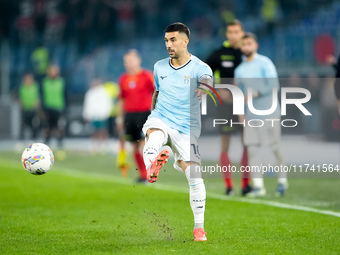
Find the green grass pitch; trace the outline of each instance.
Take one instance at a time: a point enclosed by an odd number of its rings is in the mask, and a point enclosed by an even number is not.
[[[205,217],[205,228],[207,232],[208,242],[193,242],[193,217],[189,204],[187,183],[184,175],[173,169],[171,161],[164,167],[156,184],[147,186],[133,184],[137,174],[131,166],[129,179],[123,179],[115,166],[115,159],[111,156],[91,156],[68,151],[66,161],[57,161],[50,172],[41,176],[32,176],[21,167],[20,155],[12,152],[0,152],[0,254],[192,254],[340,254],[340,217],[245,202],[240,201],[239,195],[227,200],[215,199],[217,193],[221,198],[224,192],[222,179],[205,179],[208,194]],[[265,179],[268,195],[263,201],[274,201],[340,212],[340,202],[339,197],[340,179],[290,179],[290,188],[285,197],[276,199],[273,194],[276,186],[275,179]],[[239,192],[239,179],[235,179],[236,191]]]

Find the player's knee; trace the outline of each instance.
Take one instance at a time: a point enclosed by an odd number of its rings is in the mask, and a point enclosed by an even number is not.
[[[146,135],[147,139],[150,135],[152,133],[156,131],[161,131],[164,135],[165,137],[165,134],[163,130],[156,128],[149,128],[146,133]]]
[[[185,172],[188,166],[190,166],[190,163],[186,162],[182,160],[177,160],[177,164],[179,165],[183,172]]]
[[[200,164],[199,164],[195,162],[185,162],[187,165],[186,169],[184,171],[190,185],[191,182],[195,184],[197,180],[202,180],[202,177],[201,168]]]

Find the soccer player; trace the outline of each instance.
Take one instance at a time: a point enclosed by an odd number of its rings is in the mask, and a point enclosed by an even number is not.
[[[246,33],[243,37],[241,46],[241,50],[245,57],[242,63],[235,69],[235,80],[237,84],[243,92],[245,96],[245,102],[247,102],[248,96],[247,94],[248,88],[252,88],[253,105],[255,109],[264,110],[270,109],[272,102],[272,88],[279,88],[278,77],[276,69],[272,61],[268,58],[257,53],[258,45],[255,35],[251,33]],[[279,165],[283,163],[280,146],[280,139],[281,127],[279,121],[271,122],[264,121],[264,126],[260,127],[252,127],[246,125],[244,131],[244,142],[248,149],[250,166],[258,166],[264,163],[273,163]],[[253,177],[253,191],[248,195],[253,196],[266,196],[266,191],[264,185],[262,173],[252,173]],[[246,120],[255,119],[280,119],[280,109],[279,105],[273,114],[264,116],[252,114],[247,106],[245,116]],[[277,192],[279,195],[283,195],[288,186],[286,175],[285,173],[279,173]]]
[[[226,33],[227,41],[224,42],[222,47],[214,51],[208,58],[206,62],[211,68],[214,73],[215,80],[222,78],[234,78],[234,70],[242,62],[242,53],[240,49],[240,44],[244,33],[242,23],[237,20],[232,20],[227,26]],[[226,125],[221,125],[220,131],[221,143],[221,148],[220,163],[221,167],[232,165],[228,154],[232,132],[240,131],[242,141],[243,143],[243,130],[242,126],[230,127]],[[222,106],[219,106],[219,118],[224,119],[231,119],[235,122],[238,122],[238,116],[233,114],[232,100],[227,91],[223,89],[219,89],[218,92],[224,102]],[[223,171],[226,191],[226,195],[233,195],[233,187],[232,172],[224,172]],[[243,172],[242,174],[241,192],[243,196],[251,191],[249,173]],[[248,157],[247,148],[244,146],[241,162],[242,166],[248,166]]]
[[[189,184],[190,192],[190,204],[193,212],[195,225],[193,232],[195,241],[207,241],[206,234],[204,230],[204,217],[206,194],[205,186],[201,174],[197,169],[200,165],[200,157],[197,142],[201,130],[200,107],[200,99],[203,93],[201,89],[198,89],[199,82],[212,85],[212,72],[209,66],[188,52],[187,47],[189,42],[190,32],[188,27],[181,23],[174,23],[165,28],[165,45],[170,57],[161,60],[156,63],[154,67],[154,74],[156,89],[154,93],[153,100],[152,111],[143,127],[143,131],[146,136],[146,142],[143,152],[144,161],[147,168],[147,177],[149,182],[155,182],[162,167],[168,159],[169,155],[169,150],[164,150],[160,152],[160,148],[164,145],[169,145],[173,151],[175,160],[174,164],[174,168],[185,174]],[[190,80],[194,82],[194,86],[190,86]]]
[[[63,78],[59,75],[60,71],[58,66],[53,65],[49,67],[47,77],[43,79],[42,86],[42,90],[43,104],[45,111],[45,115],[47,123],[46,135],[45,139],[45,143],[48,143],[51,137],[52,131],[56,130],[57,132],[59,149],[62,149],[62,142],[64,134],[64,129],[65,123],[61,123],[62,115],[65,108],[66,100],[66,93],[65,84]]]
[[[116,119],[117,127],[120,134],[125,127],[125,140],[132,142],[134,159],[139,171],[139,177],[138,182],[147,182],[145,165],[143,161],[142,151],[144,144],[144,137],[142,133],[142,127],[150,113],[152,101],[152,96],[155,88],[153,79],[152,72],[142,68],[141,65],[141,58],[137,50],[131,49],[124,56],[124,64],[126,71],[119,79],[120,92],[118,102],[118,114]],[[123,140],[121,139],[120,146],[123,146]],[[119,153],[119,157],[122,157],[123,153]]]

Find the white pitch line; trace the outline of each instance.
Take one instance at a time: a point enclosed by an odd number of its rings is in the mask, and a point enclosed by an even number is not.
[[[229,201],[234,201],[238,202],[255,204],[264,205],[281,208],[301,211],[310,212],[338,217],[340,217],[340,212],[338,212],[327,210],[318,209],[310,207],[283,203],[274,201],[267,200],[263,200],[251,198],[247,198],[231,197],[224,195],[215,193],[207,192],[207,197],[209,197],[215,199]],[[175,191],[179,192],[188,193],[188,191],[174,186],[166,185],[158,185],[153,187],[153,188],[162,190],[171,191]]]
[[[288,204],[274,201],[249,198],[229,197],[225,195],[215,193],[207,192],[207,197],[220,200],[231,201],[263,205],[287,209],[310,212],[338,217],[340,217],[340,212],[318,209],[311,207]],[[62,168],[58,171],[54,171],[54,173],[61,174],[69,176],[77,177],[98,178],[96,179],[104,180],[126,185],[133,185],[133,181],[131,179],[127,179],[117,176],[114,177],[109,175],[96,173],[88,173],[72,169]],[[182,188],[174,186],[158,183],[147,186],[156,189],[168,191],[172,191],[184,193],[189,193],[187,188]],[[11,161],[12,164],[18,165],[18,162]]]
[[[310,212],[338,217],[340,217],[340,212],[338,212],[327,210],[318,209],[311,207],[289,204],[267,200],[263,200],[251,198],[229,197],[225,195],[215,193],[207,192],[207,197],[220,200],[231,201],[246,203],[256,204],[263,205],[280,208],[295,210],[301,211]],[[78,177],[82,175],[84,177],[94,177],[99,179],[103,179],[117,183],[128,185],[132,185],[133,181],[129,179],[125,179],[121,177],[114,177],[108,178],[109,176],[104,174],[90,173],[86,173],[79,171],[71,169],[62,169],[67,171],[63,172],[63,174]],[[160,182],[156,184],[152,184],[146,187],[148,187],[160,190],[180,192],[183,193],[189,193],[187,188],[182,188],[170,185],[161,184]]]

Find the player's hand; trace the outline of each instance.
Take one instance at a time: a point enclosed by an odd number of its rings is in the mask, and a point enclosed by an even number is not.
[[[244,102],[247,103],[248,101],[248,95],[246,93],[244,96]]]
[[[202,99],[202,95],[207,94],[204,90],[200,89],[199,88],[209,89],[207,88],[203,85],[199,86],[195,91],[196,94],[197,92],[197,96],[198,100],[201,100]]]

